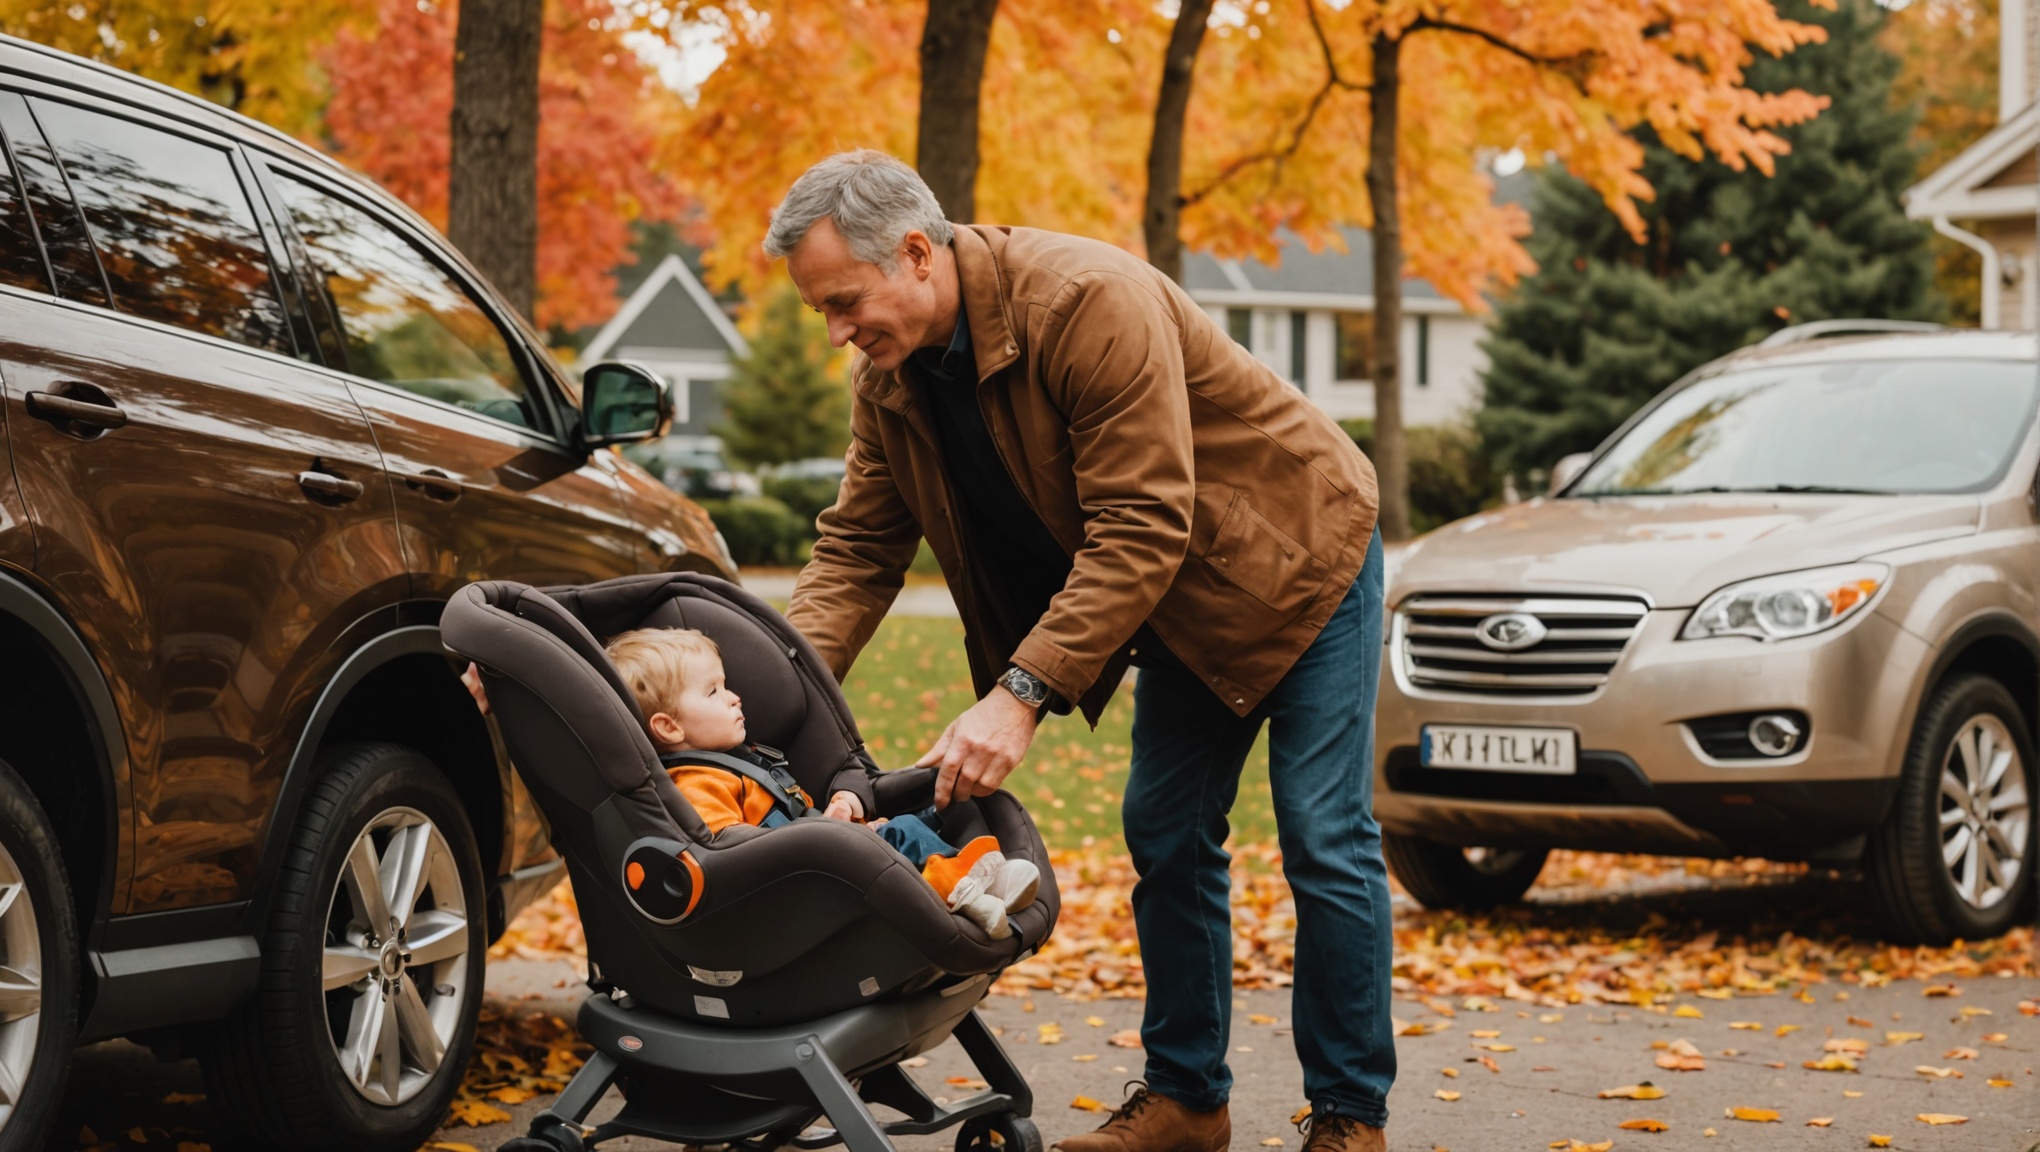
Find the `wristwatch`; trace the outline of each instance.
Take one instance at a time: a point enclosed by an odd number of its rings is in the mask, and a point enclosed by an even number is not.
[[[1039,678],[1017,666],[1012,666],[998,678],[998,683],[1009,691],[1022,703],[1038,709],[1047,702],[1051,689]]]

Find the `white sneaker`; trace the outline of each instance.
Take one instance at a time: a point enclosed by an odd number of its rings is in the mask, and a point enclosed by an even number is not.
[[[1010,937],[1012,933],[1004,904],[996,897],[984,892],[955,910],[968,920],[977,925],[992,939],[996,940]]]
[[[1035,902],[1040,882],[1039,868],[1030,861],[1019,859],[1005,859],[989,886],[989,894],[1001,900],[1007,913],[1011,914],[1025,909]]]
[[[976,860],[968,872],[955,883],[947,899],[947,906],[953,912],[962,912],[972,901],[991,892],[993,886],[1007,862],[1002,853],[995,850],[986,853]]]

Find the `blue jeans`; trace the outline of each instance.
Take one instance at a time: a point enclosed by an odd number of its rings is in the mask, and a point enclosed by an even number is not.
[[[959,850],[947,842],[919,815],[910,814],[893,817],[875,830],[883,840],[906,858],[918,869],[923,867],[930,857],[938,855],[954,855]]]
[[[1292,1011],[1305,1091],[1316,1115],[1337,1111],[1379,1128],[1387,1122],[1386,1100],[1396,1069],[1390,1017],[1391,909],[1379,827],[1371,812],[1375,698],[1382,655],[1383,557],[1378,535],[1354,584],[1321,632],[1271,694],[1245,718],[1236,715],[1195,677],[1176,667],[1142,668],[1135,689],[1132,762],[1123,809],[1124,834],[1139,878],[1131,897],[1149,987],[1142,1030],[1148,1085],[1192,1110],[1210,1110],[1226,1103],[1233,1078],[1226,1063],[1232,1008],[1233,955],[1228,856],[1223,847],[1243,765],[1264,721],[1270,724],[1270,774],[1280,847],[1297,914]]]

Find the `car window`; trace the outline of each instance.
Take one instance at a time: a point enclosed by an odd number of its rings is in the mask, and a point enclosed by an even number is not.
[[[504,334],[488,314],[456,280],[409,240],[353,205],[280,173],[276,182],[339,320],[349,372],[515,425],[531,428],[544,427]]]
[[[58,102],[35,99],[30,104],[57,158],[86,223],[118,311],[288,355],[293,350],[266,248],[250,204],[226,150],[117,117]]]
[[[2032,363],[1922,360],[1837,362],[1752,367],[1701,380],[1671,395],[1639,421],[1566,493],[1570,496],[1674,494],[1693,492],[1816,492],[1923,493],[1976,491],[1997,483],[2030,425],[2037,399]]]
[[[41,255],[13,169],[4,152],[0,148],[0,285],[45,292],[50,290]]]
[[[103,307],[109,303],[99,265],[87,240],[68,187],[23,95],[0,91],[0,130],[4,135],[60,297]]]

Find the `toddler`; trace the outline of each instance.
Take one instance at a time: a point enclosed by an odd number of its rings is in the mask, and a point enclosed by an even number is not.
[[[747,744],[741,700],[727,685],[718,647],[698,630],[649,628],[621,633],[605,649],[645,715],[648,734],[665,761],[671,778],[713,834],[736,823],[771,828],[791,821],[785,809],[810,810],[813,802],[785,771],[784,762],[773,750]],[[1032,903],[1039,885],[1039,870],[1029,861],[1005,858],[993,837],[981,835],[959,849],[938,836],[939,818],[932,807],[920,813],[872,823],[874,830],[923,874],[952,911],[963,914],[996,940],[1012,934],[1007,917]],[[779,784],[780,796],[753,777],[710,765],[677,762],[668,755],[689,750],[718,752],[747,759]],[[840,790],[831,797],[825,814],[831,818],[863,823],[862,803],[854,793]]]

